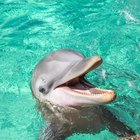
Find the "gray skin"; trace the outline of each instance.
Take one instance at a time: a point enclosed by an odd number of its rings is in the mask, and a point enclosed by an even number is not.
[[[92,56],[91,58],[87,59],[81,54],[78,52],[70,50],[59,50],[49,55],[40,61],[35,68],[32,78],[31,83],[31,89],[34,97],[37,99],[39,108],[41,110],[43,117],[47,120],[47,124],[45,128],[41,133],[39,137],[40,140],[63,140],[74,133],[92,133],[92,134],[102,131],[100,130],[108,129],[119,136],[129,136],[135,134],[132,129],[119,120],[103,105],[111,102],[115,99],[116,95],[113,90],[107,90],[98,88],[94,86],[90,83],[84,78],[85,74],[97,67],[102,63],[102,59],[98,56]]]

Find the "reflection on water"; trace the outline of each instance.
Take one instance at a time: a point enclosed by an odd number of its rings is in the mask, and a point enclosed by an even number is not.
[[[0,85],[1,89],[0,100],[1,100],[0,107],[1,108],[0,115],[0,124],[1,128],[0,135],[0,139],[14,139],[18,138],[27,139],[37,139],[40,130],[44,123],[36,110],[35,104],[35,100],[33,100],[29,87],[31,74],[36,63],[47,54],[57,49],[68,48],[74,49],[82,52],[88,57],[92,55],[97,54],[103,58],[104,62],[102,66],[87,76],[87,77],[92,83],[101,87],[114,89],[118,94],[116,101],[111,105],[109,105],[112,111],[122,120],[131,127],[138,133],[140,133],[140,101],[139,103],[140,95],[140,33],[139,35],[140,27],[140,4],[139,0],[129,0],[125,1],[113,0],[79,0],[75,1],[59,0],[49,1],[25,0],[21,2],[19,0],[11,1],[13,0],[0,1],[0,59],[0,64],[1,68],[0,75]],[[92,139],[92,137],[96,137],[106,139],[109,133],[111,137],[115,136],[106,131],[93,136],[94,135],[83,135],[87,139]],[[71,139],[77,139],[78,136],[81,139],[82,135],[74,135]]]

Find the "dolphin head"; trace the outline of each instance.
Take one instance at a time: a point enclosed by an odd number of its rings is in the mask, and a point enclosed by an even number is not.
[[[98,56],[92,56],[91,58],[87,59],[81,53],[71,50],[61,50],[54,52],[43,59],[38,63],[34,70],[31,82],[31,89],[33,94],[39,101],[44,102],[44,103],[50,101],[48,102],[62,106],[74,106],[72,107],[81,106],[86,106],[99,105],[111,102],[115,99],[116,95],[114,91],[110,90],[101,89],[94,86],[90,83],[84,78],[85,74],[99,66],[102,62],[102,59]]]

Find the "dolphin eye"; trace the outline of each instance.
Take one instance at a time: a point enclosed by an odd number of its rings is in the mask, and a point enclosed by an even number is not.
[[[43,93],[44,95],[45,93],[45,88],[41,87],[39,87],[39,92]]]

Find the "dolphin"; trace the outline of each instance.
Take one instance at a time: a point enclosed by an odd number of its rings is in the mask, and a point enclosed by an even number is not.
[[[43,117],[47,120],[46,126],[41,133],[39,137],[40,140],[63,140],[74,133],[92,133],[92,134],[100,132],[102,130],[107,129],[119,136],[129,136],[135,134],[133,130],[118,119],[103,105],[111,102],[115,100],[116,96],[115,91],[111,90],[102,89],[95,86],[85,79],[85,75],[92,70],[98,67],[102,63],[102,59],[98,56],[93,56],[89,58],[85,58],[85,56],[79,52],[67,49],[59,50],[52,53],[41,60],[36,66],[33,72],[31,83],[31,88],[33,96],[37,99],[37,101],[39,108],[42,113]]]

